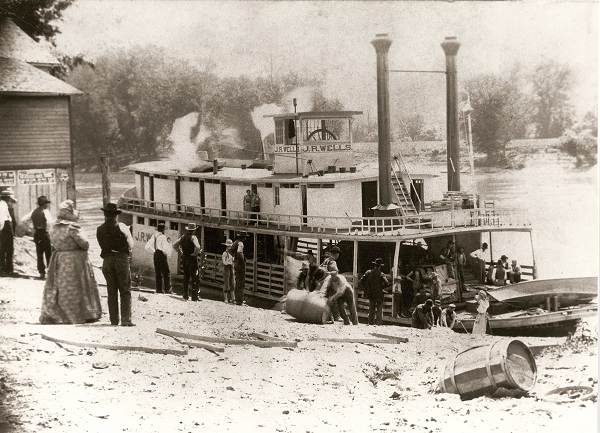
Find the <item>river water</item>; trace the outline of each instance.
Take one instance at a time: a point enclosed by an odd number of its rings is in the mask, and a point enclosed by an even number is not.
[[[520,209],[526,209],[534,230],[533,239],[539,278],[554,278],[598,275],[598,196],[597,167],[582,169],[575,168],[573,160],[558,154],[539,154],[528,160],[525,168],[518,170],[478,170],[473,179],[463,173],[463,186],[473,182],[481,196],[488,200],[494,200],[497,207]],[[82,222],[85,232],[91,239],[95,239],[95,227],[102,222],[101,205],[101,193],[99,176],[86,175],[77,181],[78,205],[82,213]],[[494,236],[494,258],[505,253],[511,258],[529,255],[529,236],[518,235],[516,244]],[[112,185],[113,201],[133,184],[133,177],[128,175],[116,175]],[[93,261],[98,264],[97,243],[91,242],[93,246],[91,254]],[[524,264],[530,264],[530,259],[519,260]],[[440,169],[444,170],[444,164],[435,163]]]

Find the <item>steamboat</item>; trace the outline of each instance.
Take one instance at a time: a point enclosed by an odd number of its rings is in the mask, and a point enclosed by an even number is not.
[[[421,268],[426,276],[433,272],[441,276],[442,304],[455,303],[466,309],[455,330],[470,331],[473,322],[468,312],[474,293],[481,288],[487,289],[492,297],[506,288],[485,286],[480,283],[475,264],[465,271],[464,284],[458,284],[447,264],[439,262],[439,252],[451,241],[468,253],[478,249],[485,241],[489,246],[488,265],[493,266],[492,258],[511,252],[493,250],[496,244],[520,246],[519,259],[523,282],[508,286],[515,293],[500,295],[489,321],[492,333],[514,335],[568,332],[581,318],[596,315],[596,304],[585,304],[596,295],[595,278],[581,279],[576,284],[567,280],[536,280],[537,275],[531,226],[524,211],[499,208],[475,194],[461,191],[456,66],[456,56],[460,45],[456,38],[446,38],[442,44],[446,59],[447,111],[447,188],[439,174],[426,167],[409,166],[400,153],[393,154],[390,146],[389,81],[388,52],[392,42],[384,33],[373,40],[377,61],[378,129],[377,167],[356,159],[351,126],[359,111],[298,112],[273,115],[274,151],[262,161],[231,161],[215,159],[191,170],[185,170],[168,161],[140,163],[129,166],[135,174],[135,186],[119,199],[123,222],[131,225],[134,239],[133,268],[145,271],[152,270],[152,257],[144,252],[144,246],[159,222],[166,223],[165,233],[172,239],[178,238],[188,223],[198,224],[197,236],[204,251],[201,278],[203,296],[211,289],[220,294],[223,281],[219,265],[226,238],[244,237],[246,264],[245,294],[247,299],[259,301],[261,305],[279,303],[294,285],[303,255],[311,250],[320,263],[333,245],[342,251],[337,262],[339,270],[354,286],[376,257],[383,259],[384,268],[392,280],[396,280],[402,268]],[[410,326],[410,318],[402,316],[399,296],[389,293],[384,296],[384,322]],[[260,197],[259,212],[244,210],[244,196],[248,190]],[[356,289],[356,300],[359,317],[367,317],[369,301]],[[171,269],[180,269],[177,256],[169,258]],[[517,239],[507,243],[506,236]],[[424,278],[424,291],[429,283]],[[528,253],[522,254],[524,244]]]

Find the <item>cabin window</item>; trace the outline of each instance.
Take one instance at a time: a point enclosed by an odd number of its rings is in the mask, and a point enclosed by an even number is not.
[[[137,216],[136,219],[137,224],[139,224],[144,225],[145,223],[145,217]]]
[[[179,227],[179,224],[176,222],[170,222],[170,229],[173,230],[178,231]]]
[[[279,186],[275,186],[273,189],[274,195],[274,205],[280,205],[280,190]]]
[[[149,226],[154,227],[158,226],[157,225],[157,220],[155,219],[149,219]]]
[[[348,128],[344,126],[346,122],[340,119],[305,119],[302,124],[303,140],[306,141],[349,141]]]
[[[282,120],[276,120],[275,123],[275,144],[284,144],[284,121]]]

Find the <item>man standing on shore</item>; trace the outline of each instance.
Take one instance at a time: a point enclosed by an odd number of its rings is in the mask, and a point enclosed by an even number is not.
[[[234,272],[235,288],[234,292],[235,302],[238,305],[242,305],[244,302],[245,276],[246,262],[244,252],[243,236],[238,235],[231,249],[234,257],[233,266]]]
[[[164,233],[165,229],[165,223],[160,221],[157,225],[157,229],[145,245],[145,250],[153,254],[153,261],[155,273],[155,285],[156,293],[171,293],[170,278],[170,273],[168,259],[171,256],[172,248],[169,240]]]
[[[198,301],[198,255],[202,250],[198,240],[194,233],[198,227],[193,223],[189,223],[185,228],[184,234],[173,244],[173,248],[177,248],[182,257],[183,267],[183,299],[187,301],[190,296],[190,291],[189,287],[191,283],[191,297],[192,301]]]
[[[33,239],[36,246],[37,264],[37,268],[41,279],[45,279],[47,263],[49,265],[52,249],[48,229],[48,225],[54,221],[48,208],[48,206],[51,202],[47,197],[42,195],[37,200],[38,207],[30,212],[21,219],[20,223],[32,222],[34,233]],[[45,257],[46,262],[43,261]]]
[[[115,326],[119,324],[119,317],[121,326],[135,326],[131,320],[131,286],[130,263],[131,251],[134,244],[132,235],[127,225],[118,221],[118,216],[121,212],[115,203],[108,203],[102,208],[106,222],[97,228],[97,240],[101,248],[101,256],[103,260],[102,271],[106,280],[109,314],[111,325]],[[119,314],[119,296],[120,298],[120,317]]]
[[[13,261],[14,247],[14,237],[15,221],[13,207],[16,202],[13,191],[10,187],[0,192],[0,275],[10,275],[14,273]]]
[[[384,288],[390,284],[381,269],[383,265],[383,259],[378,258],[371,263],[372,268],[365,273],[361,279],[366,294],[369,301],[369,306],[368,325],[382,325],[383,315]]]

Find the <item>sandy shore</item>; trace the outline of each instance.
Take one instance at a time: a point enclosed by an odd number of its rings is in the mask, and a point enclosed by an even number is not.
[[[527,431],[564,432],[576,425],[579,431],[596,431],[596,402],[575,400],[561,404],[544,400],[544,394],[553,388],[576,385],[597,386],[596,346],[567,346],[537,356],[538,383],[527,397],[482,397],[462,403],[457,395],[434,393],[443,366],[459,352],[473,345],[492,343],[497,337],[478,338],[442,329],[424,331],[392,326],[302,325],[284,313],[243,306],[235,306],[204,299],[197,303],[184,302],[177,297],[133,292],[135,328],[109,327],[104,286],[100,289],[105,313],[100,323],[75,326],[37,325],[43,281],[3,278],[0,282],[0,392],[4,392],[6,415],[0,431],[31,432],[49,431],[68,432],[354,432],[383,431],[461,432],[468,431],[510,432]],[[249,339],[252,331],[298,342],[297,348],[261,348],[247,345],[226,347],[219,355],[200,348],[190,348],[186,356],[176,356],[59,346],[41,338],[41,334],[79,341],[180,349],[188,348],[171,338],[154,333],[157,327],[203,335]],[[309,341],[318,337],[370,337],[371,331],[407,337],[409,343],[368,345]],[[522,338],[528,344],[562,344],[564,339]]]

